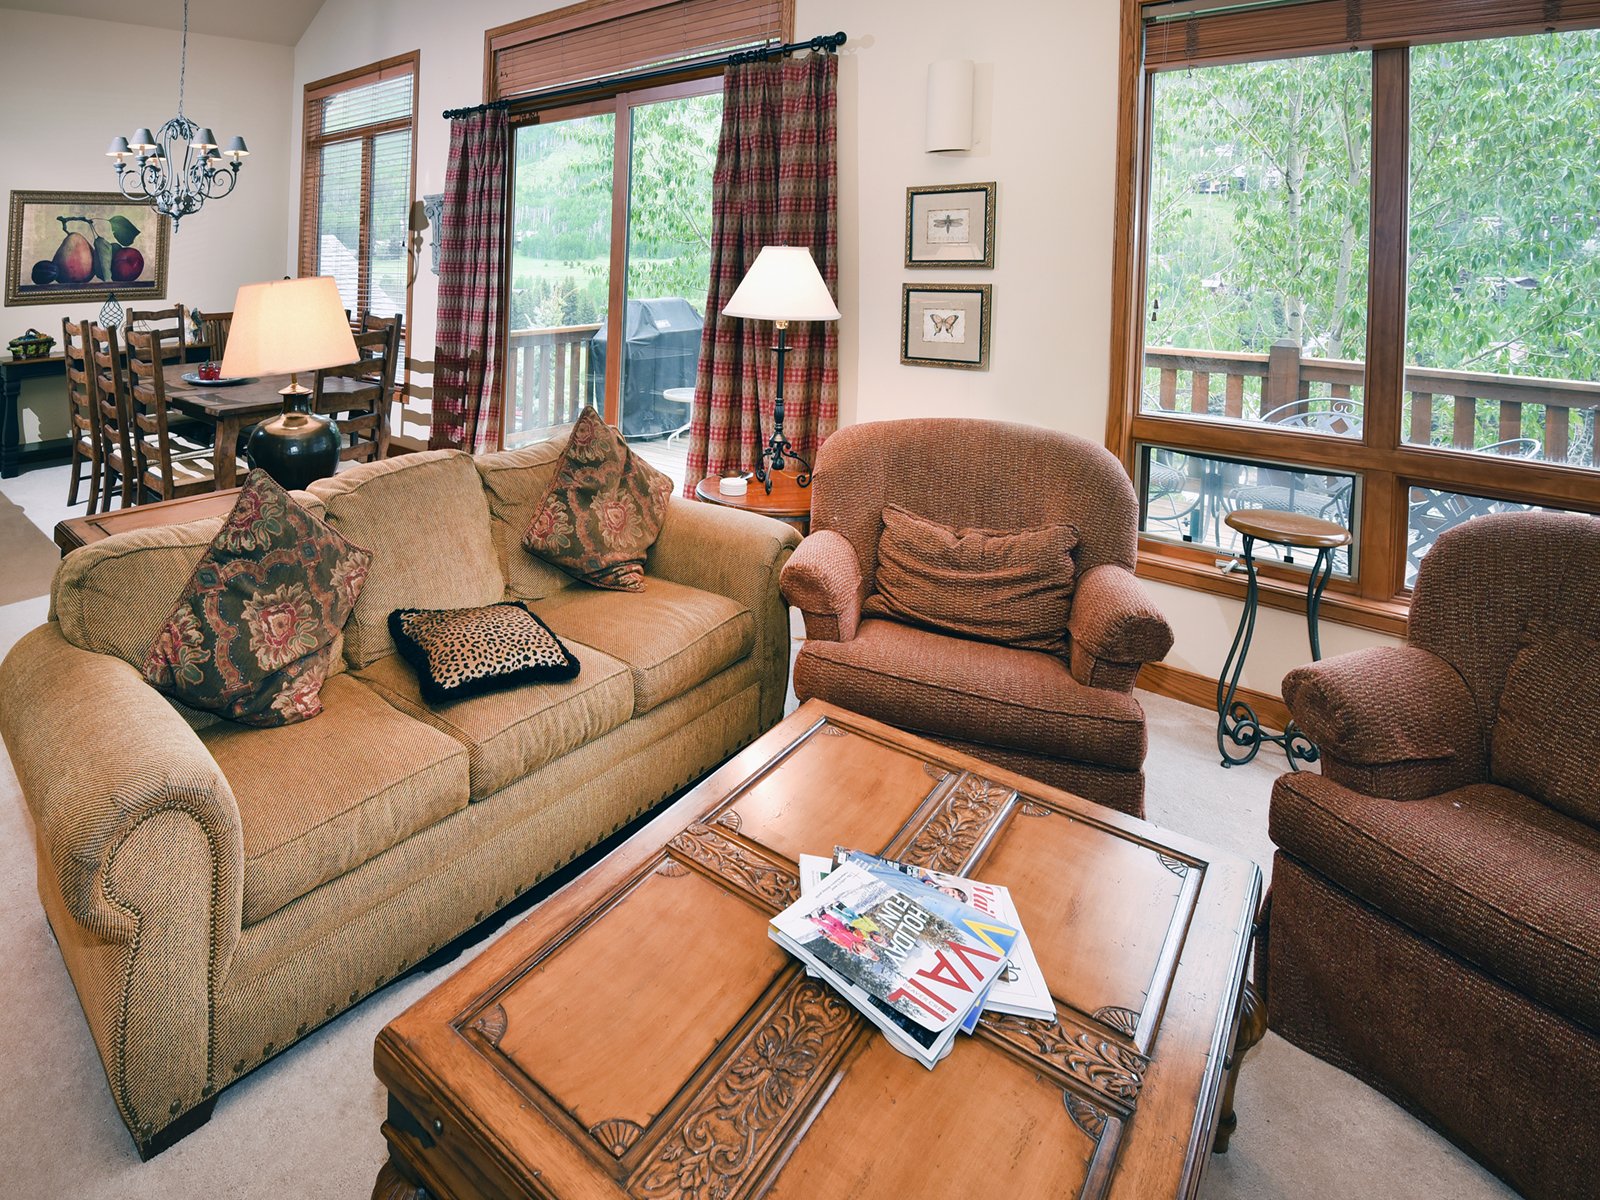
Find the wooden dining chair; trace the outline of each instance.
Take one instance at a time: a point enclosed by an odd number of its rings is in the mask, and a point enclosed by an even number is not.
[[[212,447],[187,447],[171,435],[164,376],[164,336],[160,330],[148,332],[128,331],[127,340],[128,386],[128,430],[132,443],[135,486],[142,497],[146,490],[169,500],[217,489]]]
[[[432,379],[435,368],[435,363],[406,357],[404,361],[405,377],[403,381],[397,381],[391,413],[390,438],[390,453],[427,451],[431,430]]]
[[[101,484],[102,456],[98,401],[90,367],[88,321],[75,322],[62,318],[63,336],[62,340],[70,426],[72,438],[68,505],[76,506],[84,465],[88,467],[87,513],[95,513]]]
[[[100,429],[101,463],[100,512],[109,511],[113,490],[121,494],[120,508],[128,508],[138,500],[138,486],[129,479],[137,480],[130,431],[128,401],[118,329],[87,323],[88,331],[86,343]]]
[[[130,334],[134,332],[158,332],[162,335],[166,362],[171,363],[183,361],[188,343],[188,311],[184,305],[180,304],[166,310],[131,310],[127,312],[125,330]]]
[[[398,315],[376,329],[353,335],[360,357],[353,363],[317,370],[311,406],[313,413],[336,416],[341,431],[349,440],[341,449],[341,460],[366,461],[387,457],[390,437],[389,409],[392,402],[402,322]]]
[[[207,348],[207,356],[210,361],[220,362],[224,356],[233,313],[229,312],[217,313],[204,313],[198,310],[192,310],[191,318],[198,323],[199,333],[195,345]]]

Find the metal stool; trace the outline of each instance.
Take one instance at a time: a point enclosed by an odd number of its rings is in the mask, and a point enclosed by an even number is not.
[[[1317,761],[1320,752],[1291,721],[1280,735],[1266,731],[1249,705],[1235,696],[1252,638],[1258,603],[1258,585],[1252,545],[1256,539],[1291,548],[1314,549],[1318,552],[1307,583],[1307,622],[1312,661],[1321,659],[1317,619],[1321,597],[1332,571],[1332,552],[1353,540],[1350,531],[1340,525],[1299,513],[1250,508],[1229,513],[1225,521],[1243,537],[1243,554],[1248,576],[1242,619],[1219,677],[1217,695],[1219,719],[1217,738],[1223,767],[1250,763],[1266,741],[1282,746],[1292,770],[1298,771],[1297,759],[1309,763]],[[1230,745],[1248,748],[1240,757],[1231,753]]]

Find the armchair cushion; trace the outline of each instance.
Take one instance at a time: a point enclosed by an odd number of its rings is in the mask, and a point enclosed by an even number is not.
[[[1133,572],[1119,565],[1107,564],[1086,571],[1078,580],[1073,609],[1068,626],[1074,647],[1097,659],[1117,663],[1139,663],[1160,661],[1173,646],[1173,631]]]
[[[1280,849],[1386,914],[1572,1020],[1600,1033],[1600,922],[1600,833],[1516,792],[1492,784],[1477,784],[1406,803],[1362,795],[1317,775],[1304,772],[1281,776],[1275,785],[1270,810],[1270,835]]]
[[[892,503],[882,509],[883,531],[879,540],[875,592],[865,597],[863,613],[889,617],[965,637],[1065,656],[1067,652],[1066,631],[1074,584],[1072,553],[1079,540],[1076,526],[1062,522],[1028,530],[955,529],[919,516]]]
[[[1600,826],[1600,761],[1594,750],[1600,743],[1600,643],[1567,627],[1535,623],[1524,633],[1501,695],[1491,742],[1491,778],[1592,825]]]
[[[842,535],[832,530],[818,530],[802,541],[782,570],[780,588],[785,601],[801,610],[805,620],[807,638],[832,641],[849,641],[856,635],[861,613],[862,574],[854,549]]]
[[[803,700],[814,696],[915,732],[1137,771],[1146,753],[1144,713],[1132,696],[1081,686],[1059,656],[960,638],[881,619],[865,619],[851,642],[808,641],[796,659],[795,692]]]

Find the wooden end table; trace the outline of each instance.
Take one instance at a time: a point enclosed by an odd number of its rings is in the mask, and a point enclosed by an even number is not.
[[[1264,1033],[1264,1012],[1243,979],[1262,882],[1255,864],[813,699],[734,758],[607,858],[563,889],[378,1035],[374,1069],[389,1092],[386,1162],[374,1188],[374,1200],[471,1200],[478,1197],[630,1198],[1067,1197],[1137,1200],[1194,1196],[1214,1141],[1224,1150],[1240,1054]],[[868,1021],[766,937],[768,918],[798,897],[797,854],[828,853],[840,843],[1008,885],[1057,1004],[1057,1023],[990,1014],[931,1071],[893,1049]]]
[[[1267,732],[1250,706],[1236,694],[1252,638],[1258,604],[1257,570],[1252,550],[1257,539],[1293,549],[1316,550],[1316,557],[1307,582],[1307,623],[1312,661],[1321,659],[1318,617],[1321,597],[1331,575],[1333,551],[1352,542],[1352,532],[1341,525],[1302,513],[1264,509],[1241,509],[1226,514],[1226,523],[1242,535],[1242,553],[1247,569],[1246,593],[1239,627],[1219,676],[1217,691],[1218,730],[1217,741],[1224,768],[1251,762],[1265,742],[1283,747],[1291,770],[1298,771],[1298,761],[1316,762],[1320,751],[1291,720],[1280,735]],[[1236,756],[1230,745],[1245,748]]]
[[[795,526],[803,537],[808,535],[811,505],[811,486],[799,487],[792,472],[772,472],[773,489],[769,496],[762,481],[753,478],[749,479],[747,492],[742,495],[724,495],[719,489],[720,477],[708,476],[696,484],[696,495],[702,501],[770,516]]]
[[[204,493],[169,501],[155,502],[67,519],[56,524],[54,538],[63,556],[80,547],[128,530],[184,523],[209,517],[226,516],[232,509],[242,488],[234,487],[223,491]]]

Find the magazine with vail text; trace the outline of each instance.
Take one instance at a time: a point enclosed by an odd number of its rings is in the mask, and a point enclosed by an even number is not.
[[[848,862],[830,873],[814,891],[773,918],[769,931],[772,937],[836,986],[870,1018],[890,1035],[891,1043],[930,1067],[948,1050],[950,1040],[1005,966],[1018,929],[920,882],[894,872],[874,873],[865,863]]]

